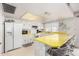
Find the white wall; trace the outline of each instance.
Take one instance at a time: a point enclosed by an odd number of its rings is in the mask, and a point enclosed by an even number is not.
[[[76,35],[76,40],[75,44],[78,48],[79,46],[79,18],[75,18],[75,23],[73,24],[75,29],[74,30],[74,31]]]
[[[2,51],[2,47],[3,35],[3,26],[1,25],[3,25],[1,21],[0,23],[0,44],[1,42],[0,49],[0,54]]]
[[[74,30],[75,32],[75,24],[74,26],[76,19],[77,18],[67,18],[69,19],[64,19],[63,21],[64,25],[67,25],[63,28],[65,29],[61,29],[63,32],[63,30],[70,34],[75,34]]]
[[[66,24],[71,28],[67,31],[70,32],[71,34],[75,34],[75,46],[78,47],[79,47],[79,18],[73,18],[68,20],[67,19]]]
[[[2,46],[3,48],[3,32],[4,34],[3,29],[3,24],[4,18],[2,14],[2,7],[0,2],[0,41],[2,44],[0,46],[0,52],[1,54],[3,50]]]

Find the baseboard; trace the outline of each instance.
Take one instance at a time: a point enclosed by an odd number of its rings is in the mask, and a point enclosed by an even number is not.
[[[8,52],[21,48],[22,47],[20,47],[7,51]]]

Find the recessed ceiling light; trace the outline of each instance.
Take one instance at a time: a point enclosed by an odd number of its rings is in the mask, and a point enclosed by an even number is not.
[[[24,17],[23,15],[22,19],[33,20],[38,20],[43,18],[41,16],[37,16],[33,14],[28,12],[29,13],[24,14]]]

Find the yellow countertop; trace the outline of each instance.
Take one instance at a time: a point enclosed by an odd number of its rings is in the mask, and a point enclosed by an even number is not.
[[[35,38],[35,40],[41,43],[43,43],[47,45],[55,48],[59,48],[60,47],[64,44],[69,40],[68,35],[68,34],[61,32],[54,32],[49,35],[41,37]]]

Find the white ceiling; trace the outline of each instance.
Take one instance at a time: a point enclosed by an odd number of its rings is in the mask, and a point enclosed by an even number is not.
[[[62,17],[63,18],[73,17],[73,13],[72,12],[65,3],[8,3],[14,6],[16,6],[16,11],[14,15],[15,18],[21,18],[26,12],[30,12],[34,14],[39,16],[43,16],[46,17],[45,21],[47,21],[59,19]],[[47,15],[43,14],[46,12],[47,12]],[[78,8],[79,10],[78,6],[75,8]],[[78,5],[79,5],[79,4],[78,3]],[[75,7],[75,6],[74,5],[74,7]]]
[[[79,11],[79,3],[72,3],[70,4],[72,9],[74,10],[72,11]]]

